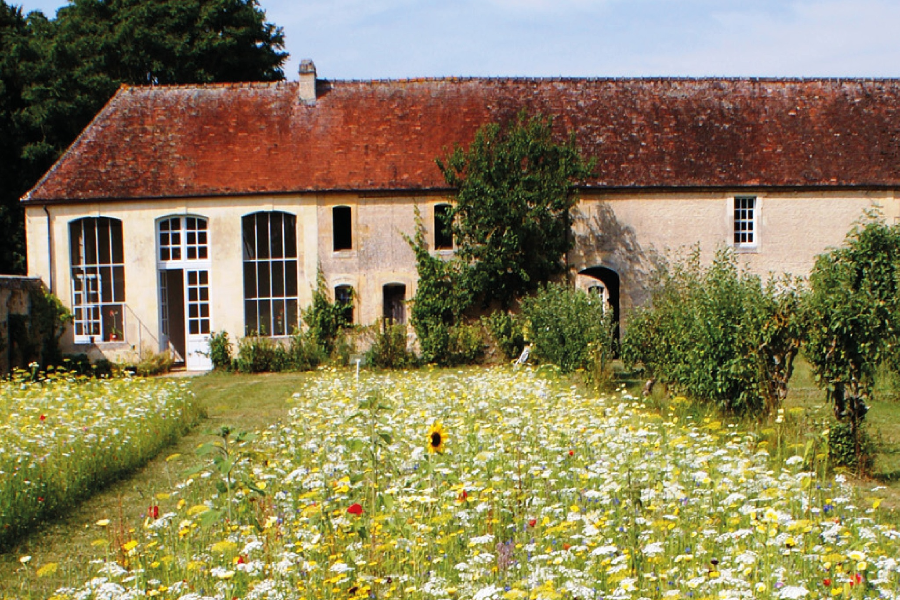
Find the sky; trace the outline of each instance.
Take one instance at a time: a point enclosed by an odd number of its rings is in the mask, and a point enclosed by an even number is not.
[[[269,21],[284,29],[285,49],[291,55],[284,68],[287,80],[296,80],[300,59],[314,59],[319,79],[384,79],[457,76],[597,77],[704,76],[839,77],[900,77],[900,1],[890,0],[258,0]],[[58,0],[6,0],[27,12],[39,9],[50,18],[63,3]]]

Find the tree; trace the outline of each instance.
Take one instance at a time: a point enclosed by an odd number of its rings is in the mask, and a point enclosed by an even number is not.
[[[12,166],[9,178],[0,179],[0,224],[8,233],[0,247],[0,272],[20,272],[24,270],[24,226],[18,198],[27,191],[61,154],[123,83],[135,85],[283,79],[282,65],[285,59],[282,30],[267,21],[256,0],[75,0],[61,9],[53,21],[36,11],[23,20],[21,10],[0,2],[0,129]],[[11,127],[15,134],[6,137]]]
[[[818,257],[810,277],[811,293],[804,307],[809,326],[806,354],[829,398],[836,418],[849,426],[858,466],[865,467],[862,427],[867,410],[866,402],[873,388],[876,370],[882,362],[897,358],[896,347],[900,330],[900,304],[898,284],[900,280],[900,227],[887,225],[871,213],[867,220],[857,225],[848,235],[844,245]]]
[[[17,201],[26,186],[20,179],[22,164],[20,153],[23,144],[21,130],[16,121],[16,116],[24,107],[22,73],[20,65],[27,35],[26,21],[20,8],[10,6],[0,0],[0,142],[0,211],[0,259],[0,273],[24,272],[24,239],[23,212]]]
[[[445,160],[436,160],[448,184],[457,189],[455,203],[447,214],[458,248],[458,255],[468,267],[467,281],[472,297],[479,299],[486,305],[496,299],[506,307],[522,295],[565,270],[564,257],[572,245],[569,214],[576,201],[575,184],[591,176],[592,163],[583,160],[572,137],[565,143],[556,142],[552,134],[552,119],[538,116],[531,118],[522,113],[507,129],[495,123],[480,128],[467,151],[458,146]]]

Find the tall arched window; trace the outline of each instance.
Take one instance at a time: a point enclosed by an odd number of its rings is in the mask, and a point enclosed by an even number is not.
[[[106,217],[88,217],[69,222],[72,302],[76,343],[92,343],[102,341],[124,341],[125,288],[122,224],[120,220]]]
[[[245,318],[245,330],[246,334],[269,335],[288,335],[298,326],[298,260],[296,230],[296,216],[280,212],[260,212],[242,217]]]

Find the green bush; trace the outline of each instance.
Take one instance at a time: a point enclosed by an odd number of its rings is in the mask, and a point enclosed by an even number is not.
[[[483,359],[486,346],[482,327],[478,323],[472,324],[460,323],[449,328],[450,358],[450,364],[454,365],[467,364],[476,364]]]
[[[454,329],[461,323],[465,309],[471,303],[464,281],[465,266],[455,257],[445,259],[431,254],[426,241],[425,229],[416,206],[416,234],[414,238],[406,238],[415,255],[418,278],[417,291],[412,303],[410,314],[410,322],[416,333],[424,362],[445,366],[459,363],[460,358],[454,350],[459,333]]]
[[[144,350],[142,359],[135,367],[136,373],[141,376],[152,376],[167,373],[171,368],[174,363],[174,357],[169,351],[157,352]]]
[[[551,283],[540,288],[537,294],[522,301],[522,315],[530,324],[532,348],[532,355],[536,360],[557,365],[563,373],[569,373],[579,369],[595,371],[599,360],[601,370],[607,369],[615,348],[615,325],[612,315],[600,297],[564,285]]]
[[[671,267],[664,265],[655,273],[657,280],[650,305],[634,311],[629,319],[621,353],[627,366],[642,364],[652,376],[680,393],[729,413],[770,414],[783,400],[804,329],[798,308],[800,296],[793,281],[777,280],[764,287],[759,277],[738,268],[735,252],[729,249],[719,250],[709,268],[700,265],[699,249],[695,248],[689,256]]]
[[[215,332],[210,335],[209,342],[209,357],[215,370],[231,370],[234,368],[232,352],[232,346],[227,331],[223,331],[219,332]]]
[[[287,368],[300,371],[313,370],[324,361],[325,355],[314,334],[309,331],[304,331],[297,329],[291,337],[287,353]]]
[[[326,357],[330,357],[335,349],[335,344],[342,330],[351,325],[346,321],[347,303],[332,302],[326,292],[327,284],[321,267],[318,272],[316,287],[313,291],[312,304],[302,313],[302,318],[313,338],[320,347]]]
[[[283,347],[270,338],[259,336],[248,336],[241,339],[238,344],[238,351],[235,360],[235,369],[242,373],[254,373],[279,371],[285,362],[283,354],[285,353]]]
[[[508,361],[516,359],[521,355],[525,345],[524,326],[522,318],[505,311],[498,310],[482,318],[497,347]]]
[[[404,324],[389,324],[385,322],[381,329],[376,335],[372,345],[366,354],[366,363],[379,368],[405,368],[417,365],[415,355],[407,351],[407,330]]]

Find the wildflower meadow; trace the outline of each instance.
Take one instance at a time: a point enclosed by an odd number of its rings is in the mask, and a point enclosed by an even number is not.
[[[714,421],[651,411],[624,391],[604,396],[584,395],[578,388],[530,369],[497,368],[484,370],[363,373],[357,381],[349,371],[320,370],[292,393],[290,418],[257,433],[221,426],[191,455],[167,457],[184,470],[180,483],[149,498],[143,527],[124,535],[114,532],[113,515],[95,515],[97,557],[89,576],[57,591],[54,599],[156,598],[190,600],[221,598],[327,600],[368,599],[578,600],[664,598],[900,598],[900,532],[885,524],[879,498],[859,498],[844,480],[821,477],[805,452],[775,456],[759,435]]]
[[[66,509],[112,480],[144,464],[199,419],[199,410],[192,402],[192,396],[184,383],[136,378],[93,379],[63,371],[55,371],[38,378],[24,372],[0,384],[0,546],[4,546],[41,521]]]

